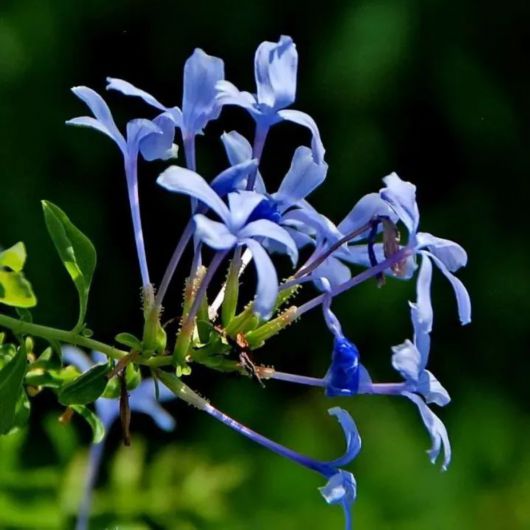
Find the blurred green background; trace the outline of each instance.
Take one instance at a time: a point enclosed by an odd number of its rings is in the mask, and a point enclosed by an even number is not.
[[[119,331],[138,331],[140,324],[138,276],[119,153],[107,139],[90,131],[68,129],[63,122],[86,111],[68,89],[81,83],[103,92],[106,75],[125,78],[169,104],[180,104],[183,63],[196,46],[225,59],[227,78],[243,89],[254,90],[252,58],[257,44],[288,33],[297,42],[300,58],[297,108],[309,112],[319,124],[330,167],[327,183],[313,194],[313,203],[337,222],[362,194],[379,189],[382,177],[392,171],[417,184],[423,230],[460,242],[469,252],[469,266],[459,274],[470,290],[475,308],[473,325],[459,328],[451,289],[439,273],[433,282],[436,314],[431,367],[452,395],[453,403],[440,412],[453,440],[454,459],[445,475],[425,457],[430,442],[411,403],[377,397],[329,401],[318,392],[271,382],[264,391],[252,381],[195,371],[191,383],[223,410],[262,433],[314,457],[333,458],[342,452],[343,438],[326,408],[339,403],[353,413],[363,438],[363,450],[351,466],[360,486],[355,511],[356,528],[366,530],[521,530],[530,528],[530,495],[528,317],[530,302],[527,203],[529,190],[530,72],[528,63],[530,3],[514,0],[498,3],[431,0],[385,0],[248,2],[139,0],[1,0],[0,8],[0,242],[4,247],[24,239],[29,253],[27,272],[40,299],[35,321],[68,328],[76,319],[76,297],[48,239],[41,216],[40,198],[57,202],[95,243],[100,258],[87,320],[100,339],[109,340]],[[118,428],[112,430],[94,501],[93,528],[203,530],[342,529],[341,509],[326,506],[316,489],[323,480],[267,452],[178,402],[169,407],[179,421],[175,433],[159,434],[147,417],[135,418],[133,448],[120,447]],[[82,423],[61,427],[51,397],[44,393],[34,400],[30,431],[0,439],[0,529],[71,529],[80,494],[89,433]],[[414,284],[389,281],[382,290],[369,283],[343,296],[335,305],[348,336],[358,344],[364,362],[377,380],[391,378],[390,347],[410,336],[407,301],[414,298]],[[148,255],[154,279],[160,277],[185,220],[185,203],[155,187],[154,180],[164,165],[143,166],[141,188]],[[327,369],[331,341],[317,313],[300,322],[256,354],[256,360],[289,371],[319,376]],[[229,108],[198,142],[199,170],[208,176],[225,165],[218,135],[235,127],[250,136],[252,121],[239,109]],[[264,157],[266,179],[277,183],[286,171],[293,148],[308,140],[305,130],[282,124],[273,129]],[[140,103],[110,93],[106,96],[118,121],[153,114]],[[177,313],[180,286],[174,286],[166,315]]]

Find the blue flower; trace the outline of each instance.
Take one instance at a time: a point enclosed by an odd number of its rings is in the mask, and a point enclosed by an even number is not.
[[[250,191],[243,191],[228,194],[228,207],[216,192],[199,174],[173,165],[160,175],[157,182],[168,190],[190,196],[204,204],[218,215],[222,222],[214,221],[201,214],[194,215],[196,237],[211,248],[222,251],[226,251],[239,246],[245,246],[251,251],[258,278],[254,310],[265,319],[270,316],[278,294],[278,277],[274,266],[268,254],[260,242],[264,237],[281,243],[295,264],[298,257],[298,248],[287,231],[275,223],[267,219],[249,221],[249,217],[256,207],[263,199],[263,195]]]
[[[277,43],[266,41],[261,44],[256,51],[254,63],[257,92],[255,95],[244,91],[240,91],[231,83],[227,81],[221,81],[217,83],[218,99],[222,104],[239,106],[247,110],[255,120],[259,129],[266,130],[271,126],[280,121],[285,120],[299,124],[309,129],[312,134],[312,150],[316,163],[322,162],[325,152],[316,123],[308,114],[298,111],[285,108],[294,102],[296,93],[298,56],[293,40],[287,36],[281,36]]]
[[[167,159],[175,156],[176,151],[173,145],[174,133],[174,128],[171,116],[164,112],[151,121],[143,119],[136,119],[128,122],[126,128],[126,138],[121,134],[116,125],[109,108],[101,96],[90,88],[81,86],[72,88],[73,93],[83,101],[90,109],[94,117],[85,116],[67,120],[67,124],[92,128],[110,137],[118,146],[123,155],[128,192],[135,237],[136,248],[144,287],[150,284],[148,268],[145,250],[139,204],[137,173],[137,163],[139,152],[146,160]]]
[[[186,62],[184,68],[184,85],[182,105],[182,111],[177,107],[166,107],[151,95],[124,80],[108,77],[107,90],[116,90],[126,95],[139,97],[152,106],[169,114],[173,121],[174,126],[180,128],[184,140],[191,138],[198,134],[202,134],[205,127],[209,121],[217,119],[220,113],[222,103],[216,99],[216,83],[224,79],[224,64],[221,59],[209,55],[200,49],[196,49]]]

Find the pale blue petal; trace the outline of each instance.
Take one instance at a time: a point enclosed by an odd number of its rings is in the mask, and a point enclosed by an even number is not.
[[[261,219],[250,223],[245,226],[239,231],[238,236],[240,238],[244,238],[265,237],[276,241],[285,246],[286,250],[292,261],[294,267],[298,259],[298,249],[295,242],[286,230],[275,223],[266,219]]]
[[[254,311],[260,316],[265,319],[270,318],[274,306],[278,295],[278,277],[274,266],[268,254],[259,243],[249,238],[242,242],[250,249],[257,274],[257,285],[256,294],[254,302]]]
[[[415,394],[408,392],[401,394],[414,402],[417,406],[424,424],[431,438],[432,444],[431,449],[427,451],[432,464],[434,464],[443,448],[444,456],[442,469],[446,471],[451,459],[451,448],[446,428],[440,419],[434,414],[420,397]]]
[[[104,426],[106,431],[110,428],[112,424],[120,415],[120,411],[119,400],[117,399],[102,398],[100,397],[94,403],[97,414]]]
[[[150,94],[136,87],[132,84],[126,81],[117,78],[107,77],[107,83],[106,90],[115,90],[127,96],[138,97],[145,101],[149,105],[154,107],[159,110],[164,111],[170,110]]]
[[[91,352],[91,356],[90,356],[94,364],[98,364],[97,363],[101,364],[109,362],[108,361],[108,357],[103,353],[95,350]]]
[[[257,97],[259,104],[275,110],[289,106],[295,100],[298,56],[295,45],[290,37],[281,36],[278,43],[266,41],[260,44],[256,52],[254,64],[257,89]]]
[[[149,134],[140,141],[140,151],[144,159],[148,161],[158,160],[156,159],[166,160],[173,156],[172,148],[175,134],[175,128],[174,123],[171,117],[168,113],[162,113],[152,121],[160,130],[162,134]]]
[[[424,360],[416,347],[408,338],[404,343],[391,348],[393,353],[392,358],[392,365],[403,377],[408,382],[417,383],[421,373],[425,366]]]
[[[380,197],[378,193],[370,193],[361,198],[338,226],[338,230],[343,234],[346,235],[362,227],[371,221],[378,217],[388,217],[392,222],[396,223],[398,219],[396,214],[388,204]],[[368,229],[357,237],[352,239],[351,242],[367,238],[369,234],[370,230]]]
[[[252,146],[245,137],[235,130],[228,133],[224,132],[221,136],[221,140],[223,144],[229,161],[232,166],[250,160],[252,157]]]
[[[345,530],[351,530],[352,524],[351,507],[356,498],[356,482],[354,476],[349,472],[340,469],[337,473],[330,477],[327,483],[324,487],[318,489],[328,504],[333,505],[338,504],[342,505],[345,516]]]
[[[166,410],[162,408],[155,398],[154,385],[148,383],[144,388],[141,384],[138,388],[131,392],[129,399],[129,404],[131,411],[143,413],[150,416],[155,422],[159,428],[168,431],[173,430],[175,426],[175,420]]]
[[[446,239],[439,238],[428,233],[421,232],[417,234],[417,248],[426,248],[443,263],[449,271],[454,272],[467,264],[467,253],[461,246],[454,242]]]
[[[163,133],[161,129],[151,121],[146,119],[135,119],[127,122],[127,147],[129,156],[136,156],[139,151],[141,142],[145,141],[149,136],[157,136],[162,137]]]
[[[325,151],[318,128],[314,120],[307,114],[303,112],[289,109],[290,110],[282,110],[277,113],[283,119],[303,126],[309,129],[312,134],[312,140],[311,144],[314,158],[317,163],[322,163],[324,159]]]
[[[394,172],[382,179],[387,187],[380,190],[380,195],[383,200],[387,201],[394,210],[408,230],[411,236],[415,235],[419,222],[419,212],[416,200],[416,186],[408,182],[404,181]]]
[[[126,150],[126,144],[123,136],[118,129],[115,123],[109,108],[101,96],[93,90],[84,86],[72,87],[72,92],[87,105],[100,125],[99,127],[95,127],[92,121],[84,119],[80,121],[79,119],[71,120],[67,123],[74,125],[89,126],[97,129],[110,137],[116,142],[124,154]]]
[[[414,342],[424,359],[426,364],[430,349],[430,333],[432,329],[433,317],[433,313],[431,297],[432,265],[430,259],[426,256],[422,255],[420,268],[417,279],[417,299],[415,303],[409,303],[411,310],[411,316],[414,332]]]
[[[446,277],[452,285],[456,299],[458,308],[459,318],[462,325],[468,324],[471,320],[471,307],[470,296],[462,282],[447,269],[444,263],[433,254],[425,251],[421,251],[422,254],[427,254],[433,260],[440,270]]]
[[[256,192],[243,190],[238,192],[230,193],[228,196],[228,201],[230,212],[230,223],[227,223],[235,234],[243,227],[254,210],[265,198],[264,196]],[[242,234],[241,238],[248,237]]]
[[[427,403],[434,403],[439,406],[446,406],[450,401],[450,397],[447,391],[430,371],[426,370],[423,370],[418,381],[415,391],[423,395]]]
[[[311,150],[304,146],[300,146],[295,151],[290,168],[283,180],[277,192],[272,197],[281,204],[280,209],[285,210],[292,206],[296,205],[313,191],[325,180],[328,168],[327,164],[324,162],[320,164],[315,163]]]
[[[209,55],[200,49],[196,49],[186,62],[184,68],[184,85],[182,111],[183,115],[183,136],[192,136],[196,134],[202,134],[203,129],[209,121],[217,118],[221,110],[221,102],[216,99],[216,83],[224,79],[224,64],[221,59]]]
[[[328,281],[332,289],[347,281],[351,278],[351,269],[339,260],[332,256],[331,256],[316,268],[312,274],[312,276],[315,280],[315,284],[319,290],[324,290],[320,279],[324,278]]]
[[[335,416],[343,429],[346,441],[346,450],[343,456],[330,462],[330,465],[337,467],[341,467],[350,463],[358,454],[361,448],[361,440],[355,422],[349,413],[345,410],[339,407],[334,407],[328,410],[328,414]]]
[[[219,81],[215,86],[217,94],[216,98],[220,105],[234,105],[239,106],[253,113],[256,113],[256,101],[254,96],[248,92],[240,91],[230,82],[225,81]]]
[[[187,195],[199,200],[205,204],[215,212],[225,223],[229,223],[230,219],[230,213],[226,205],[217,194],[200,175],[190,170],[177,166],[171,166],[161,173],[157,180],[157,183],[170,191]]]
[[[61,349],[63,360],[79,369],[82,372],[89,370],[94,364],[90,358],[80,349],[76,347],[68,345],[64,345]]]
[[[256,159],[248,159],[228,168],[219,174],[211,181],[210,186],[221,198],[231,192],[242,188],[242,183],[246,183],[249,174],[257,169],[258,163]]]
[[[226,250],[234,247],[237,242],[237,238],[229,231],[225,224],[208,219],[207,217],[201,214],[197,214],[194,216],[195,228],[195,236],[209,246],[218,250]]]

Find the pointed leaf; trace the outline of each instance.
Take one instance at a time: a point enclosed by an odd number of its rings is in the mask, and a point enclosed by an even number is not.
[[[84,373],[73,381],[63,386],[58,393],[58,399],[60,403],[67,406],[72,405],[84,405],[93,402],[103,394],[108,381],[106,376],[111,367],[107,364],[97,364]]]
[[[91,410],[87,407],[82,405],[72,405],[71,408],[78,414],[83,417],[92,429],[93,436],[92,443],[97,444],[101,442],[105,436],[105,428],[102,422],[96,414]]]
[[[45,220],[49,234],[67,271],[74,283],[79,295],[79,304],[80,308],[78,321],[75,327],[77,331],[81,329],[85,318],[90,286],[96,264],[96,252],[91,242],[70,220],[63,211],[53,204],[47,201],[42,201]]]
[[[0,434],[5,434],[14,426],[17,406],[22,389],[22,385],[27,366],[26,355],[22,349],[18,349],[14,356],[0,371]]]

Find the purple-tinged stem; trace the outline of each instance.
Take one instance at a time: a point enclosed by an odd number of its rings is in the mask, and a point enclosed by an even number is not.
[[[138,182],[137,173],[137,156],[127,159],[125,167],[129,200],[137,253],[141,274],[143,287],[150,285],[150,281],[145,250],[142,226],[139,203]]]

